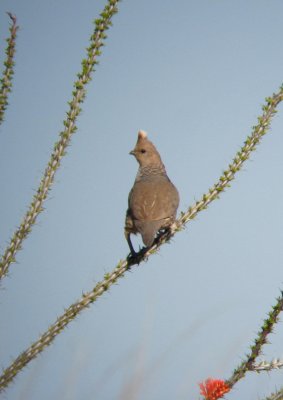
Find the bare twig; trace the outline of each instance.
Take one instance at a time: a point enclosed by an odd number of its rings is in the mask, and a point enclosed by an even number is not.
[[[283,388],[281,388],[281,389],[277,391],[274,393],[273,393],[269,396],[264,399],[267,400],[283,400]]]
[[[258,372],[275,370],[276,369],[281,369],[283,366],[283,360],[279,359],[275,359],[268,362],[264,360],[258,363],[253,365],[250,370],[253,371]]]

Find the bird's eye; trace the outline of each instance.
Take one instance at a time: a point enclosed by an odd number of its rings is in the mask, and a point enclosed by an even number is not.
[[[146,150],[145,149],[141,149],[141,153],[146,153]]]

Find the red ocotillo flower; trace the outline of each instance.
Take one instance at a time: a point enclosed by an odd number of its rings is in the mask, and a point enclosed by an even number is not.
[[[205,400],[216,400],[223,397],[225,393],[229,392],[230,391],[230,387],[223,380],[217,379],[208,378],[207,380],[202,383],[199,384],[200,390],[201,395],[204,396]]]

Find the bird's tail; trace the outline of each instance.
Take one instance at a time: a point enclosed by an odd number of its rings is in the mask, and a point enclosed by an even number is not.
[[[141,234],[143,242],[144,243],[146,247],[150,247],[152,244],[154,240],[155,236],[157,232],[160,228],[162,224],[162,222],[158,220],[159,221],[139,221],[140,226],[138,227],[139,229],[138,230]]]

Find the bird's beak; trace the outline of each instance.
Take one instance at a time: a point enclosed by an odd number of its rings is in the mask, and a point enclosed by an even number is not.
[[[133,150],[129,152],[129,154],[134,156],[135,155],[135,151]]]

